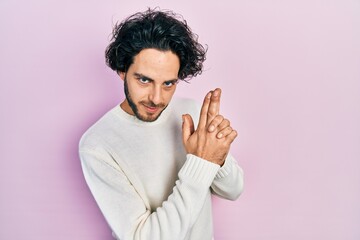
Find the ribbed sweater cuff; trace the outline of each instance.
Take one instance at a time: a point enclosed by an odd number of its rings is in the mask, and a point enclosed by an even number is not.
[[[185,180],[189,179],[195,183],[208,185],[209,186],[211,185],[213,181],[215,176],[219,170],[220,166],[191,154],[187,154],[187,159],[179,172],[179,178]]]
[[[215,179],[223,178],[227,176],[228,176],[231,171],[231,163],[232,165],[230,157],[228,156],[225,161],[223,166],[219,169],[215,177]]]

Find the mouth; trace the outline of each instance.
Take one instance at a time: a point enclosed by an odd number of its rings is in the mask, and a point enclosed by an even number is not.
[[[159,107],[148,106],[144,104],[142,105],[145,107],[146,111],[150,113],[154,113],[158,111]]]

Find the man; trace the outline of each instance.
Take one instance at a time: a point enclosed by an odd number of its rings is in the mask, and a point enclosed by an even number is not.
[[[213,239],[211,204],[211,192],[224,198],[234,200],[240,195],[243,185],[243,172],[229,153],[229,147],[238,134],[230,127],[230,122],[219,114],[221,89],[216,89],[206,94],[201,111],[191,99],[172,99],[178,80],[186,80],[201,73],[206,51],[197,41],[196,35],[192,33],[186,22],[173,13],[150,9],[142,13],[136,13],[115,27],[112,42],[106,50],[107,64],[116,71],[124,82],[125,100],[106,114],[85,133],[80,142],[80,156],[85,178],[94,197],[117,239],[160,239],[171,240],[175,239],[202,240]]]

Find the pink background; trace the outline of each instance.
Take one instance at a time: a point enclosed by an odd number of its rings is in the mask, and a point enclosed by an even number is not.
[[[0,101],[1,113],[0,136],[0,191],[0,239],[61,240],[65,239],[88,240],[111,239],[111,234],[84,181],[77,153],[77,147],[80,136],[94,121],[123,99],[122,82],[104,63],[104,50],[108,43],[113,23],[137,11],[143,11],[148,5],[171,9],[182,14],[194,31],[199,34],[201,42],[210,45],[204,74],[193,80],[191,84],[180,83],[176,95],[192,97],[200,101],[207,91],[218,86],[223,89],[222,114],[227,116],[240,134],[231,150],[245,171],[245,191],[238,201],[232,202],[214,198],[214,219],[216,239],[287,240],[307,239],[350,240],[360,239],[360,2],[356,0],[238,1],[110,1],[66,1],[45,0],[19,1],[1,0],[0,5]]]

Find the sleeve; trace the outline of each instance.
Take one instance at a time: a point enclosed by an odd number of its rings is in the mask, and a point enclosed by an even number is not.
[[[211,186],[211,190],[213,194],[217,195],[220,197],[230,200],[235,200],[239,197],[243,190],[244,179],[243,178],[243,171],[234,158],[229,153],[224,164],[219,170],[215,177],[213,182]],[[198,121],[201,107],[200,103],[194,102],[192,108],[193,110],[195,126],[196,126]]]
[[[239,197],[243,190],[244,181],[243,176],[243,171],[234,158],[229,154],[228,155],[224,164],[218,171],[211,186],[212,193],[213,193],[223,198],[230,200],[235,200]]]
[[[113,162],[111,155],[105,152],[93,151],[80,151],[80,157],[85,178],[88,185],[100,209],[117,238],[124,240],[137,239],[135,240],[154,239],[184,239],[200,213],[208,195],[210,194],[209,189],[212,182],[219,169],[218,165],[209,162],[188,153],[185,163],[178,173],[178,179],[175,184],[172,194],[168,198],[161,206],[152,212],[146,205],[134,186],[129,180],[124,172],[121,168],[108,163]]]

